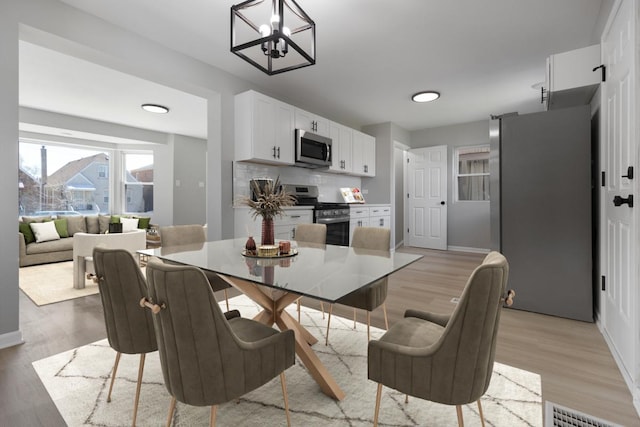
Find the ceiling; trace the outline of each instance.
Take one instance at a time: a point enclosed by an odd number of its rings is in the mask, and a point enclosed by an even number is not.
[[[542,110],[539,91],[531,87],[545,79],[545,60],[550,55],[597,43],[603,25],[600,10],[610,8],[613,0],[438,0],[297,0],[299,4],[316,23],[317,65],[272,76],[267,76],[229,51],[230,6],[241,1],[217,0],[114,0],[106,1],[60,0],[67,4],[214,66],[269,90],[272,95],[333,120],[355,127],[390,121],[409,131],[486,119],[491,115],[514,111],[524,113]],[[22,41],[20,51],[20,103],[24,106],[171,133],[202,137],[206,136],[206,102],[202,99]],[[412,94],[422,90],[437,90],[443,95],[438,101],[418,105],[410,100]],[[154,116],[139,109],[142,102],[162,103],[173,109],[167,116]]]

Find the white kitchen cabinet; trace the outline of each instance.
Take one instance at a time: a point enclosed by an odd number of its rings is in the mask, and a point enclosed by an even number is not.
[[[358,227],[365,227],[369,226],[369,208],[367,207],[357,205],[353,205],[350,207],[350,211],[349,244],[351,245],[355,228]]]
[[[371,177],[375,176],[375,164],[376,160],[375,149],[375,138],[359,131],[353,130],[352,159],[352,172],[357,175]]]
[[[369,226],[374,227],[387,228],[391,228],[390,220],[391,218],[391,210],[390,206],[382,206],[380,207],[372,207],[369,209],[370,213],[369,220]]]
[[[248,91],[235,96],[235,161],[251,161],[282,165],[294,165],[294,107],[254,91]]]
[[[295,236],[295,228],[298,224],[307,223],[313,223],[313,216],[312,207],[303,208],[287,209],[282,217],[276,217],[274,223],[274,235],[276,239],[285,240],[293,240]],[[234,220],[235,225],[234,234],[235,238],[244,237],[248,237],[248,233],[253,236],[257,244],[260,244],[262,225],[262,217],[252,218],[250,209],[243,207],[235,207],[234,212],[235,217]]]
[[[352,205],[350,212],[350,244],[351,246],[354,231],[356,227],[372,227],[391,228],[391,209],[390,205],[380,205],[360,206]]]
[[[552,55],[547,60],[546,81],[545,85],[547,109],[563,108],[588,104],[602,80],[602,70],[597,67],[602,64],[600,44]]]
[[[311,210],[298,210],[296,211],[287,211],[284,217],[276,219],[275,230],[275,238],[283,240],[295,240],[295,231],[298,224],[308,224],[313,223],[313,214]]]
[[[329,120],[314,114],[298,108],[295,108],[295,128],[304,130],[327,137],[330,137],[330,129]]]
[[[330,137],[332,141],[332,164],[328,170],[330,172],[345,173],[352,173],[352,145],[353,131],[352,129],[335,122],[330,122]]]

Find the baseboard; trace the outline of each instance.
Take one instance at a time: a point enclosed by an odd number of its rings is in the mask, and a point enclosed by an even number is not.
[[[17,331],[10,332],[2,335],[0,335],[0,349],[11,347],[16,345],[23,344],[24,342],[21,331],[17,329]]]
[[[395,249],[397,249],[403,246],[404,246],[404,240],[400,241],[395,247]]]
[[[474,253],[489,253],[491,249],[479,248],[468,247],[454,246],[448,246],[447,249],[449,251],[467,252]]]
[[[640,391],[635,384],[631,375],[627,370],[610,338],[599,321],[597,325],[609,349],[627,386],[631,395],[633,404],[639,416],[640,416]]]

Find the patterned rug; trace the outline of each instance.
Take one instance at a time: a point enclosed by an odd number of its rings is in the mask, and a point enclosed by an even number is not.
[[[85,289],[75,289],[73,286],[73,261],[66,262],[53,263],[24,267],[19,268],[19,287],[35,304],[39,306],[95,294],[99,292],[97,284],[90,280],[85,279]]]
[[[360,324],[353,330],[353,321],[333,316],[329,346],[324,345],[326,322],[319,311],[303,307],[301,323],[320,340],[313,348],[347,395],[343,401],[336,401],[324,395],[299,360],[285,372],[293,426],[368,426],[372,424],[375,402],[376,384],[367,379],[367,342],[366,325]],[[33,366],[68,426],[123,426],[131,423],[139,356],[122,355],[110,404],[106,402],[110,374],[115,356],[106,339],[34,362]],[[496,363],[489,390],[482,399],[483,411],[488,426],[542,426],[541,385],[539,375],[502,364]],[[218,406],[217,426],[281,426],[286,425],[280,380],[276,379],[236,401]],[[437,404],[413,398],[405,405],[404,395],[384,386],[379,419],[381,426],[429,425],[434,426],[457,426],[456,407]],[[164,385],[158,356],[156,352],[147,356],[143,379],[137,425],[144,426],[156,426],[165,424],[170,398]],[[178,403],[173,424],[179,426],[208,425],[209,408],[194,407]],[[240,296],[230,300],[232,309],[239,309],[243,317],[251,317],[258,313],[258,307],[246,297]],[[465,424],[471,426],[480,425],[476,404],[463,406]],[[372,339],[380,338],[384,331],[372,327]],[[289,309],[294,316],[294,304]]]

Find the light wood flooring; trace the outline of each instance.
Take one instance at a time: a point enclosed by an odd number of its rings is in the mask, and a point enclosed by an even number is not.
[[[640,426],[640,420],[632,404],[631,396],[596,324],[570,320],[510,309],[505,309],[502,314],[496,359],[500,362],[541,374],[543,400],[548,400],[626,426]],[[22,345],[0,350],[0,426],[65,426],[64,422],[31,366],[31,362],[106,337],[99,294],[39,307],[20,292],[20,326],[26,342]],[[450,299],[459,296],[469,274],[482,260],[482,254],[422,250],[402,247],[402,251],[424,253],[424,258],[391,276],[387,304],[390,324],[400,319],[407,307],[443,313],[451,312],[455,306]],[[372,312],[372,325],[384,328],[382,309]],[[333,313],[348,317],[352,316],[352,309],[336,306]],[[303,304],[319,308],[319,303],[304,297]],[[366,319],[363,312],[358,312],[358,320],[362,322]]]

